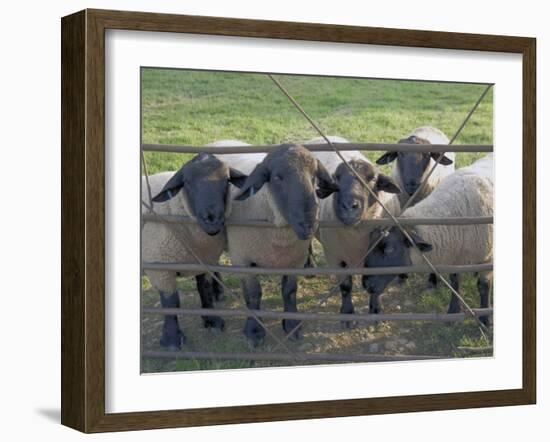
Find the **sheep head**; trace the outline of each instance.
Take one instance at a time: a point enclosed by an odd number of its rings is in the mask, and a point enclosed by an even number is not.
[[[373,244],[378,241],[377,246],[367,255],[364,265],[369,268],[384,267],[411,266],[410,249],[414,246],[398,226],[393,226],[384,233],[383,229],[378,228],[373,230],[368,243]],[[377,296],[381,294],[390,283],[399,274],[385,275],[364,275],[362,279],[363,286],[369,294]],[[428,252],[432,250],[432,245],[428,243],[420,237],[414,228],[406,228],[406,232],[414,242],[421,252]]]
[[[236,200],[244,200],[255,195],[266,183],[270,195],[268,200],[274,213],[280,214],[301,240],[310,240],[318,227],[318,214],[319,206],[317,198],[325,198],[337,190],[332,178],[325,168],[305,147],[297,145],[282,145],[269,153],[259,165],[250,174]]]
[[[427,173],[429,173],[429,167],[431,159],[438,160],[441,156],[440,164],[444,166],[450,165],[454,162],[442,153],[434,152],[387,152],[375,162],[380,165],[388,164],[397,159],[396,166],[400,176],[404,191],[410,196],[414,194],[419,187]],[[407,138],[402,139],[397,143],[401,144],[432,144],[426,139],[413,135]]]
[[[221,231],[224,226],[230,205],[230,198],[229,183],[241,188],[247,176],[235,169],[229,167],[215,156],[208,154],[199,154],[180,168],[153,199],[157,203],[168,201],[177,195],[180,191],[184,203],[191,215],[195,217],[202,230],[209,235],[215,235]]]
[[[333,178],[338,189],[333,198],[334,209],[337,217],[340,221],[346,225],[356,225],[363,219],[369,207],[373,205],[376,201],[372,194],[376,195],[382,191],[397,194],[401,193],[400,189],[391,178],[379,172],[372,164],[365,160],[351,160],[347,163],[357,173],[353,173],[344,163],[339,164],[334,173]],[[368,185],[372,193],[367,190],[357,177],[357,175]]]

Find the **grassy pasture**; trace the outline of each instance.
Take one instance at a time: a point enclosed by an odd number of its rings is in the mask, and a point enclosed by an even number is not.
[[[142,141],[148,143],[201,145],[220,139],[237,139],[253,144],[299,143],[316,136],[315,131],[265,75],[156,69],[142,69]],[[356,142],[395,142],[419,125],[431,125],[439,128],[451,138],[486,86],[479,85],[278,75],[278,79],[327,134],[335,134]],[[304,324],[304,340],[288,344],[297,351],[320,352],[367,352],[383,354],[432,354],[452,357],[463,356],[457,346],[484,346],[474,321],[448,325],[441,323],[379,323],[343,331],[338,323],[309,321]],[[450,294],[444,289],[427,290],[425,275],[412,275],[404,285],[393,284],[383,299],[384,312],[442,312],[446,310]],[[179,321],[187,338],[186,351],[249,351],[242,332],[243,319],[226,318],[226,331],[220,336],[202,328],[199,317],[186,317]],[[142,371],[149,372],[270,366],[284,364],[270,362],[143,359]],[[318,306],[319,297],[336,284],[332,277],[300,278],[298,301],[300,311],[339,312],[339,293],[322,306]],[[456,144],[492,143],[492,92],[489,92],[458,138]],[[150,174],[177,169],[193,155],[149,152],[145,155]],[[145,315],[142,319],[142,341],[145,349],[160,350],[161,315]],[[282,310],[278,279],[263,277],[263,308]],[[231,289],[219,307],[242,308],[238,277],[226,274],[223,279]],[[180,278],[179,285],[183,307],[200,307],[193,279]],[[474,275],[463,275],[462,283],[463,294],[472,307],[479,305]],[[142,283],[142,306],[159,306],[158,294],[143,276]],[[357,312],[368,312],[368,297],[356,279],[354,301]],[[483,155],[457,153],[457,167],[464,167]],[[266,321],[273,332],[283,338],[279,321]],[[269,336],[260,351],[275,350],[276,344]],[[317,262],[323,264],[322,249],[317,242],[315,246]],[[382,152],[365,152],[374,161]]]

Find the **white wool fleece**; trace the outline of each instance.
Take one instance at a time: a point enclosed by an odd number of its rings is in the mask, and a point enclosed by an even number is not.
[[[468,167],[460,169],[442,181],[432,194],[419,203],[403,212],[403,217],[478,217],[493,216],[493,154],[489,154]],[[443,265],[465,265],[491,262],[493,255],[493,224],[481,225],[449,226],[434,225],[430,226],[417,226],[416,230],[420,237],[433,246],[433,250],[426,255],[434,264]],[[424,261],[415,249],[411,249],[411,260],[413,265],[423,265]]]

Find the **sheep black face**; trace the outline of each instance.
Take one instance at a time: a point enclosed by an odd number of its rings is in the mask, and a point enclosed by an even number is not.
[[[382,229],[376,229],[371,233],[370,240],[371,244],[377,241],[381,235],[384,235],[375,248],[371,251],[365,260],[365,267],[371,268],[382,267],[411,266],[410,250],[413,246],[398,227],[391,227],[385,235],[383,234]],[[363,286],[371,296],[370,305],[370,309],[372,313],[378,313],[380,309],[378,298],[384,291],[385,289],[399,274],[391,274],[387,275],[364,275],[362,279]],[[407,232],[422,252],[427,252],[432,250],[432,245],[427,243],[412,229],[407,229]]]
[[[199,154],[182,166],[166,184],[159,194],[152,198],[154,202],[164,202],[174,197],[183,189],[182,195],[185,199],[188,208],[192,215],[196,218],[199,225],[205,233],[212,236],[218,234],[223,228],[229,201],[229,182],[240,188],[248,177],[237,170],[229,167],[217,158],[209,154]]]
[[[369,207],[376,202],[369,191],[364,189],[363,185],[344,163],[341,163],[334,173],[334,180],[338,189],[333,198],[335,212],[339,220],[346,225],[352,226],[357,224],[361,221],[364,211]],[[376,195],[381,191],[399,194],[401,191],[391,178],[383,174],[377,172],[374,166],[366,161],[356,160],[350,160],[349,164],[370,188]]]
[[[319,207],[316,195],[320,198],[326,198],[337,189],[330,175],[323,165],[311,155],[309,151],[302,146],[290,145],[283,145],[268,154],[261,163],[256,166],[243,186],[242,191],[235,199],[244,200],[255,194],[267,183],[277,210],[301,240],[309,240],[318,228],[318,211]],[[314,189],[317,183],[318,189]]]
[[[430,159],[438,160],[441,155],[442,157],[440,164],[446,166],[452,164],[453,161],[441,153],[429,152],[387,152],[375,162],[380,165],[388,164],[397,159],[397,166],[405,192],[410,196],[414,194],[419,187],[425,175],[429,170]],[[428,140],[415,136],[400,140],[398,144],[431,144]]]

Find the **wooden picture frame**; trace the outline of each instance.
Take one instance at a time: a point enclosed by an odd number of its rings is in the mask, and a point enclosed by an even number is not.
[[[99,10],[84,10],[62,19],[62,409],[61,414],[62,424],[86,432],[114,431],[362,415],[528,404],[535,404],[536,396],[536,117],[536,75],[535,64],[536,42],[533,38],[315,24]],[[523,61],[523,244],[523,381],[520,389],[308,402],[110,414],[105,412],[105,104],[105,33],[107,29],[184,33],[297,40],[499,52],[522,54]]]

